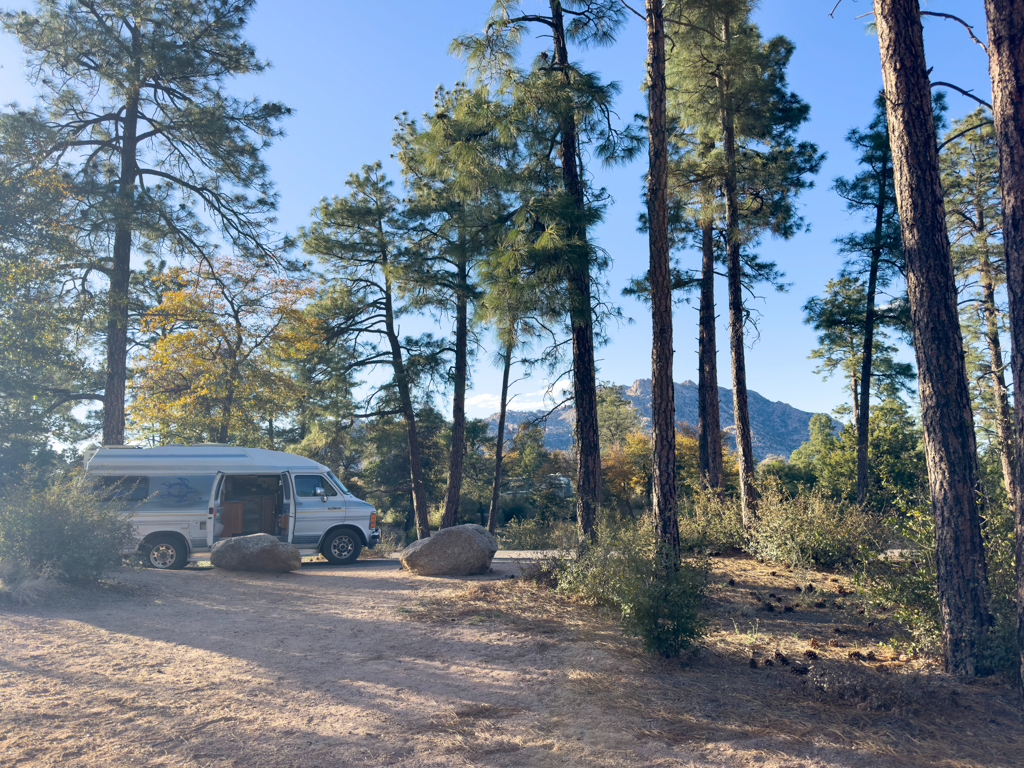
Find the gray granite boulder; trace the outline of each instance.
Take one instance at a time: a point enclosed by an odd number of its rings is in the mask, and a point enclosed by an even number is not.
[[[403,566],[416,574],[424,576],[462,576],[485,573],[490,569],[492,559],[498,549],[497,539],[480,525],[468,524],[440,530],[425,539],[418,540],[404,549],[399,556]]]
[[[211,552],[211,562],[213,566],[227,570],[281,573],[297,570],[301,567],[301,557],[299,549],[292,544],[281,542],[275,537],[265,533],[252,534],[254,535],[232,537],[215,542]]]

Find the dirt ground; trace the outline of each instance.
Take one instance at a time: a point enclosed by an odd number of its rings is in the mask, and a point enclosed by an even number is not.
[[[496,561],[495,573],[472,580],[425,579],[401,571],[394,560],[361,560],[347,569],[310,564],[294,575],[255,575],[191,568],[178,572],[131,571],[103,590],[69,594],[41,608],[0,607],[0,767],[13,766],[314,766],[774,766],[790,768],[905,766],[1024,766],[1024,725],[1010,690],[993,680],[961,684],[939,673],[928,660],[910,658],[874,644],[885,618],[862,614],[844,579],[822,574],[775,573],[746,559],[715,560],[708,638],[694,658],[670,662],[646,658],[609,618],[521,579],[515,562]],[[807,579],[817,584],[813,593],[794,590]]]

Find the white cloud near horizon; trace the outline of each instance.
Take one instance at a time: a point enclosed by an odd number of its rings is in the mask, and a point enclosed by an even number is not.
[[[571,387],[569,382],[561,381],[556,383],[553,389],[546,388],[524,393],[516,393],[509,398],[508,410],[523,411],[549,409],[565,399],[566,393]],[[500,394],[480,393],[466,398],[467,414],[472,417],[484,417],[496,413],[500,407]]]

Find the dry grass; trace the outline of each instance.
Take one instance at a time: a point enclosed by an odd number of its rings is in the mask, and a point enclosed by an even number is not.
[[[780,764],[809,752],[859,753],[890,766],[1020,766],[1024,751],[1024,723],[1012,689],[996,678],[961,682],[942,673],[937,659],[902,654],[895,629],[883,614],[871,615],[845,576],[762,565],[747,557],[715,558],[709,595],[710,629],[701,650],[692,658],[670,663],[642,655],[638,642],[622,637],[611,617],[526,580],[481,583],[432,595],[401,612],[409,619],[441,623],[496,622],[550,643],[568,642],[589,644],[628,662],[613,669],[589,669],[582,664],[564,670],[564,688],[581,705],[602,709],[608,719],[633,728],[637,736],[724,757],[732,754],[737,743],[766,741]]]
[[[57,586],[53,573],[47,569],[39,571],[23,566],[12,563],[0,563],[0,600],[19,605],[35,605],[43,601],[56,590]]]

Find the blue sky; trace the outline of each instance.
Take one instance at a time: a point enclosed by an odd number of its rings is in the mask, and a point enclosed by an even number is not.
[[[270,150],[267,159],[281,195],[280,227],[291,232],[309,222],[309,213],[321,197],[343,194],[346,175],[379,158],[397,172],[389,158],[394,116],[404,110],[415,117],[430,108],[435,87],[465,78],[462,63],[446,54],[454,36],[482,30],[491,4],[485,0],[391,0],[383,3],[262,0],[252,18],[247,35],[261,57],[271,60],[274,68],[260,77],[235,82],[232,90],[286,103],[296,111],[286,124],[287,135]],[[768,398],[811,411],[829,411],[847,399],[841,380],[821,381],[807,355],[815,344],[814,332],[802,323],[804,301],[821,291],[840,266],[833,239],[866,226],[846,213],[843,203],[830,189],[834,177],[856,173],[855,158],[843,139],[849,129],[867,125],[881,80],[876,38],[866,31],[870,1],[843,0],[833,19],[828,15],[836,0],[763,0],[755,16],[765,36],[786,35],[797,45],[789,73],[790,87],[811,105],[811,117],[800,137],[816,142],[829,156],[814,188],[802,196],[802,212],[811,230],[785,242],[766,241],[760,253],[778,262],[791,286],[787,294],[762,291],[758,340],[747,350],[748,386]],[[614,170],[591,165],[596,181],[608,189],[615,201],[594,236],[614,261],[606,276],[609,295],[634,322],[610,327],[611,342],[598,351],[599,379],[625,384],[650,375],[650,324],[643,305],[618,295],[630,278],[645,271],[647,260],[647,237],[636,232],[644,159]],[[952,82],[989,100],[986,57],[958,24],[938,19],[925,20],[927,51],[934,79]],[[642,21],[631,16],[615,47],[573,54],[586,67],[622,84],[619,114],[625,118],[646,110],[640,87],[644,74],[646,42]],[[0,36],[0,101],[31,104],[33,91],[25,82],[20,49],[15,39]],[[696,379],[697,307],[681,305],[675,316],[675,380]],[[484,417],[495,410],[501,374],[490,366],[488,349],[475,361],[469,415]],[[932,0],[925,8],[962,15],[982,38],[985,29],[982,0]],[[724,285],[719,287],[719,370],[721,386],[730,387]],[[540,407],[546,381],[538,378],[517,382],[513,408]],[[959,117],[976,108],[973,102],[951,93],[950,117]],[[679,253],[683,266],[699,266],[699,253]],[[524,9],[542,11],[547,0],[523,0]],[[416,332],[410,319],[404,331]]]

